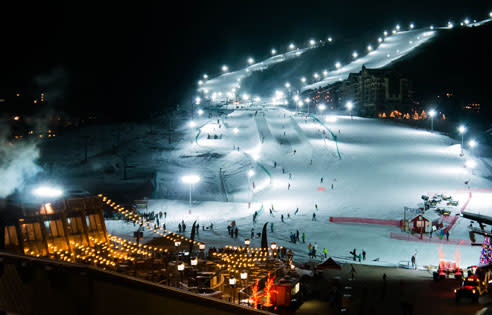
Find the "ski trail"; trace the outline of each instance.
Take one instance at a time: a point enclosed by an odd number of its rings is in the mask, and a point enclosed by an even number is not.
[[[328,153],[329,156],[336,157],[336,153],[329,149],[327,145],[323,144],[322,143],[321,147],[317,145],[312,143],[311,138],[309,138],[304,130],[295,119],[294,117],[291,117],[293,126],[298,133],[305,141],[310,147],[312,152],[312,157],[316,156],[323,157],[324,153]],[[322,136],[321,138],[325,143],[326,141]]]

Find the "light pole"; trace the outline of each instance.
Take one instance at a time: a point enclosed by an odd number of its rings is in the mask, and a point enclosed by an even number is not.
[[[431,118],[431,131],[433,131],[433,121],[435,114],[436,116],[436,111],[433,109],[429,111],[429,115]]]
[[[461,152],[460,156],[463,156],[464,154],[463,148],[464,134],[466,131],[466,127],[464,125],[460,125],[462,126],[459,126],[458,130],[461,135],[462,139],[461,148]]]
[[[255,175],[255,171],[251,169],[248,172],[248,186],[250,194],[249,206],[248,208],[250,207],[252,200],[253,193],[251,185],[251,178]]]
[[[187,176],[183,176],[181,179],[183,183],[189,184],[189,213],[191,213],[192,201],[191,195],[192,187],[192,186],[200,181],[200,177],[197,175],[185,175]]]
[[[308,110],[307,114],[309,115],[310,111],[310,99],[309,98],[305,98],[304,102],[308,105]]]
[[[473,149],[477,144],[477,142],[473,139],[471,139],[468,143],[468,144],[471,149],[472,151]]]
[[[349,111],[351,119],[353,119],[352,115],[352,111],[353,105],[352,101],[348,101],[347,103],[346,101],[346,107]]]

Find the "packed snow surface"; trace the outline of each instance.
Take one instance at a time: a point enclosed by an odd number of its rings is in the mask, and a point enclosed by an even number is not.
[[[446,194],[459,201],[458,207],[448,207],[454,216],[468,199],[469,191],[464,182],[469,180],[472,198],[466,210],[492,215],[487,206],[492,200],[488,170],[478,158],[474,171],[464,167],[466,160],[475,158],[467,150],[461,158],[459,142],[437,133],[407,127],[389,121],[346,116],[337,116],[335,122],[326,122],[324,115],[308,117],[278,106],[261,106],[235,110],[220,117],[214,116],[197,121],[197,127],[185,129],[185,139],[176,146],[174,155],[169,160],[169,166],[161,166],[159,186],[181,187],[184,192],[178,200],[160,199],[150,200],[150,211],[167,211],[166,228],[175,232],[183,219],[188,227],[187,236],[195,219],[201,226],[213,225],[213,231],[200,229],[199,239],[206,242],[207,246],[242,245],[245,238],[251,238],[251,228],[257,234],[268,221],[269,240],[293,249],[299,260],[307,260],[307,243],[318,243],[318,254],[326,246],[329,256],[347,258],[351,249],[365,250],[369,261],[378,258],[381,262],[397,264],[401,261],[409,261],[412,254],[417,253],[417,263],[438,265],[440,244],[404,241],[390,238],[390,232],[401,233],[398,227],[371,225],[330,223],[330,216],[354,217],[399,220],[403,218],[403,208],[422,206],[421,195]],[[448,245],[444,239],[442,250],[445,259],[460,260],[462,265],[477,264],[481,247]],[[469,220],[460,217],[450,232],[450,239],[468,239]],[[178,181],[181,174],[197,173],[203,180],[192,187],[192,210],[188,204],[188,186]],[[108,232],[129,237],[135,228],[120,221],[107,221]],[[290,243],[290,234],[298,230],[306,235],[306,243]],[[234,220],[239,230],[238,239],[230,239],[226,228]],[[173,159],[183,160],[182,156],[194,156],[190,164],[182,162],[178,169]],[[260,246],[260,239],[255,236],[252,240],[252,246]],[[153,238],[152,232],[145,231],[145,239]],[[259,215],[254,225],[252,216],[256,210]],[[254,176],[247,176],[250,170],[254,170]],[[221,136],[214,140],[214,134]]]

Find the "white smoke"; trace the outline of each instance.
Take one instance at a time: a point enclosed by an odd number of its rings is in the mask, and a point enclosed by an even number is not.
[[[4,198],[13,193],[16,189],[20,189],[25,185],[28,180],[40,172],[41,168],[36,163],[40,153],[38,146],[34,142],[20,141],[10,142],[8,138],[9,132],[4,126],[0,131],[0,198]],[[0,121],[0,125],[7,126]]]

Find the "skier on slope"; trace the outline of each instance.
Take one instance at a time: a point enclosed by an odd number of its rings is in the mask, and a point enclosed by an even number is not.
[[[298,211],[299,213],[299,208],[297,208],[294,213],[294,215],[297,215]]]

